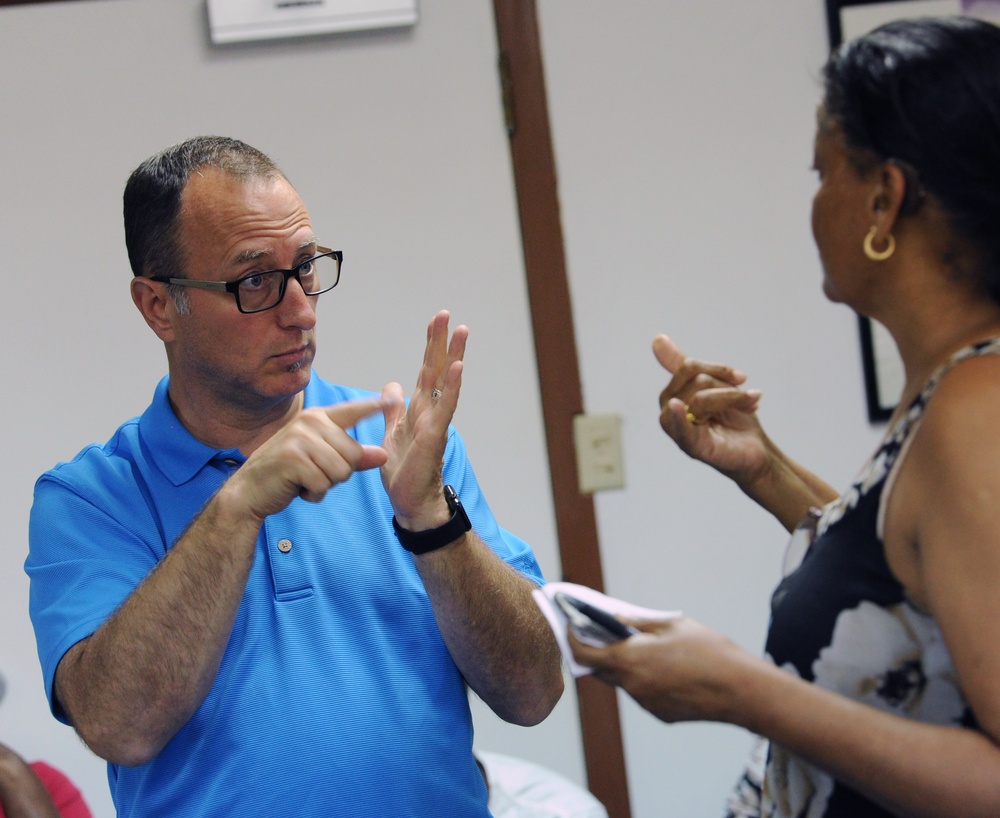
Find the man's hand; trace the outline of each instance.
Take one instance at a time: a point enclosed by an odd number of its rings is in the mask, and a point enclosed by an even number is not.
[[[348,479],[354,472],[382,466],[388,458],[383,447],[361,444],[346,431],[362,419],[380,410],[390,409],[394,400],[384,397],[346,402],[330,406],[305,409],[256,450],[226,484],[225,491],[230,497],[235,492],[256,519],[260,520],[283,509],[297,496],[311,502],[319,502],[333,486]]]
[[[558,648],[547,623],[531,596],[534,584],[500,559],[472,530],[458,539],[462,546],[442,548],[413,558],[433,608],[436,621],[455,663],[471,689],[503,720],[522,725],[538,724],[552,710],[563,689]],[[416,532],[439,527],[452,516],[443,496],[442,471],[449,427],[459,401],[468,328],[458,325],[449,339],[449,313],[441,310],[429,323],[423,363],[408,407],[404,410],[402,386],[392,382],[383,389],[382,398],[394,402],[385,409],[386,433],[382,444],[388,456],[380,474],[400,526]]]
[[[230,635],[254,558],[257,538],[265,517],[283,510],[296,496],[318,503],[333,486],[348,479],[355,471],[378,467],[387,460],[382,447],[361,444],[346,431],[363,418],[390,407],[390,402],[380,397],[303,410],[257,449],[225,483],[149,575],[97,631],[68,650],[56,670],[56,695],[80,735],[94,752],[113,763],[132,765],[149,763],[199,707],[213,684]]]
[[[412,530],[423,530],[438,527],[451,516],[442,495],[442,465],[449,425],[457,407],[461,386],[464,356],[469,329],[461,324],[448,339],[449,312],[440,310],[429,323],[423,362],[409,406],[404,407],[402,387],[397,383],[388,383],[383,390],[382,398],[388,404],[385,410],[386,432],[383,446],[388,457],[382,468],[382,478],[400,526]]]

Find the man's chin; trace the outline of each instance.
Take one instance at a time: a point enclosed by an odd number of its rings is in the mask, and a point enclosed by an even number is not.
[[[260,394],[267,394],[273,399],[286,399],[291,398],[303,391],[309,382],[311,375],[311,360],[305,359],[287,365],[282,369],[273,373],[263,382],[259,384],[263,390]]]
[[[312,348],[308,348],[296,359],[285,363],[285,372],[292,374],[303,372],[308,378],[315,355],[315,350]]]
[[[311,378],[312,364],[311,360],[305,360],[291,365],[286,370],[285,377],[290,380],[289,388],[293,389],[297,392],[305,388]]]

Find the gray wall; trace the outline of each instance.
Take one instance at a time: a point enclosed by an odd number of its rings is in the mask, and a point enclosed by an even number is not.
[[[164,366],[162,352],[129,301],[119,198],[126,174],[147,154],[194,133],[238,135],[275,156],[304,196],[322,240],[346,251],[343,283],[321,302],[319,373],[330,379],[372,388],[397,379],[409,390],[419,365],[425,321],[442,306],[472,330],[458,423],[498,518],[534,544],[547,575],[558,578],[559,568],[509,159],[498,103],[492,9],[488,0],[422,0],[420,23],[413,30],[217,48],[209,45],[203,0],[81,0],[0,9],[1,243],[8,282],[1,336],[7,444],[1,505],[10,535],[0,547],[0,668],[9,684],[0,712],[0,738],[30,758],[46,758],[75,778],[100,818],[112,814],[102,764],[48,716],[27,615],[27,583],[22,570],[32,483],[38,474],[142,410]],[[821,0],[667,1],[542,0],[539,4],[586,409],[622,414],[627,486],[596,496],[608,591],[644,605],[681,608],[756,651],[761,643],[783,532],[713,474],[676,453],[658,430],[656,397],[665,381],[648,348],[655,332],[667,331],[691,352],[739,364],[765,392],[761,416],[787,449],[839,485],[847,481],[878,436],[866,423],[853,316],[824,302],[808,222],[813,111],[826,40]],[[740,730],[707,725],[664,726],[623,697],[626,750],[635,816],[715,814],[748,743]],[[478,746],[540,760],[578,781],[584,776],[572,689],[546,724],[529,730],[504,725],[474,701]]]
[[[828,304],[820,291],[821,271],[810,233],[809,208],[816,181],[810,170],[819,70],[828,48],[822,0],[724,0],[712,3],[581,0],[540,0],[539,9],[586,409],[622,414],[627,488],[596,495],[607,592],[652,607],[681,609],[756,652],[763,643],[769,593],[779,576],[784,530],[717,474],[680,454],[659,430],[657,397],[666,380],[649,347],[655,334],[666,331],[690,354],[736,365],[764,392],[759,415],[780,446],[839,487],[847,484],[880,434],[867,424],[855,318],[846,308]],[[735,778],[750,739],[736,728],[699,724],[666,726],[621,696],[630,785],[636,817],[718,815],[721,799]]]

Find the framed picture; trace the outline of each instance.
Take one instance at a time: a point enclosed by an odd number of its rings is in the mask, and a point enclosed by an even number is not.
[[[1000,24],[1000,0],[878,0],[826,0],[826,10],[831,51],[842,42],[852,39],[892,20],[925,16],[966,14],[991,20]],[[892,414],[905,381],[902,362],[892,339],[887,330],[879,323],[863,316],[858,317],[868,416],[871,423],[885,422]]]

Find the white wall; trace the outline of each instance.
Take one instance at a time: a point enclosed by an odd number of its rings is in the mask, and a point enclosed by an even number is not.
[[[827,304],[820,290],[821,272],[809,228],[809,206],[816,179],[809,171],[819,70],[828,48],[822,0],[721,0],[712,3],[581,0],[539,0],[539,12],[586,409],[622,414],[626,489],[596,495],[607,592],[651,607],[678,608],[725,633],[755,653],[762,648],[771,587],[776,583],[785,536],[781,528],[711,470],[684,457],[659,430],[657,398],[667,380],[649,349],[655,333],[668,332],[688,353],[741,367],[764,393],[759,414],[780,446],[836,485],[846,484],[877,439],[866,418],[855,317],[845,308]],[[635,817],[715,815],[740,768],[749,738],[734,728],[698,724],[666,726],[623,698],[627,763]]]
[[[161,351],[130,303],[120,220],[120,190],[131,168],[156,149],[196,133],[221,132],[245,139],[274,156],[301,190],[322,238],[345,251],[344,282],[322,301],[319,372],[332,379],[377,389],[389,378],[413,385],[426,319],[441,306],[472,328],[459,423],[498,518],[534,544],[549,577],[559,571],[510,167],[495,80],[495,38],[490,0],[422,0],[420,24],[408,31],[217,48],[209,46],[203,0],[76,0],[0,9],[0,191],[0,237],[7,283],[0,334],[7,442],[0,507],[10,535],[0,546],[0,668],[9,685],[0,713],[0,738],[31,758],[44,757],[71,774],[101,818],[112,814],[102,764],[47,714],[28,618],[23,562],[32,483],[39,473],[143,409],[164,365]],[[855,326],[847,311],[824,303],[807,223],[815,78],[826,44],[821,0],[724,0],[709,4],[678,0],[543,0],[539,3],[586,408],[623,414],[627,488],[596,497],[608,591],[643,604],[681,608],[758,651],[782,532],[720,479],[674,452],[656,425],[656,397],[664,381],[648,348],[655,332],[668,331],[692,352],[740,365],[765,392],[761,416],[785,447],[839,485],[847,480],[876,438],[866,424]],[[634,816],[715,814],[747,742],[737,730],[704,725],[666,726],[622,701]],[[508,727],[476,705],[478,744],[547,763],[576,780],[583,778],[572,690],[547,723],[530,730]]]

